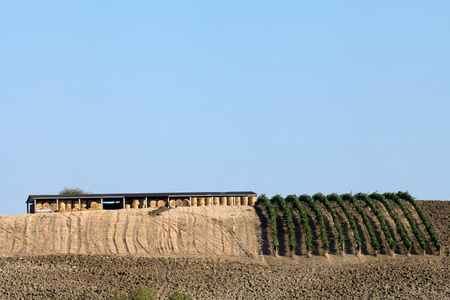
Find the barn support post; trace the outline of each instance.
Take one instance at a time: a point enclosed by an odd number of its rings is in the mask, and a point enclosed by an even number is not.
[[[233,206],[236,206],[236,196],[232,197],[234,198],[233,201]]]
[[[78,199],[79,203],[79,211],[81,211],[81,199],[80,198]]]
[[[103,198],[99,199],[101,200],[101,210],[103,210]]]
[[[190,195],[189,200],[189,207],[191,207],[191,199],[192,197]]]
[[[28,202],[26,203],[27,207],[27,214],[29,214],[29,203]]]
[[[36,213],[36,199],[34,199],[34,213]]]
[[[56,211],[59,212],[59,199],[56,199],[56,207],[57,205]]]
[[[145,206],[144,204],[145,208],[148,208],[148,199],[149,198],[145,197]]]
[[[169,202],[170,200],[168,195],[167,200],[167,207],[170,208]]]
[[[125,209],[125,197],[123,197],[123,209]]]

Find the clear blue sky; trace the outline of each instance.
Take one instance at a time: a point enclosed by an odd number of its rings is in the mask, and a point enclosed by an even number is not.
[[[26,213],[25,201],[29,194],[56,194],[65,186],[82,188],[95,193],[250,190],[270,195],[388,191],[406,190],[419,199],[450,200],[450,1],[290,1],[0,1],[0,215]]]

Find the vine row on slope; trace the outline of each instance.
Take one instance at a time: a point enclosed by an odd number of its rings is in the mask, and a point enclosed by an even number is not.
[[[292,215],[290,207],[289,207],[284,198],[279,195],[276,195],[271,198],[271,202],[272,204],[276,203],[283,213],[284,218],[286,222],[288,230],[289,244],[289,248],[291,251],[295,250],[296,246],[297,246],[295,234],[295,226],[292,219]]]
[[[354,243],[355,241],[356,246],[359,250],[360,253],[361,251],[361,241],[358,230],[357,231],[357,226],[353,216],[348,207],[339,195],[335,193],[331,194],[326,197],[331,201],[335,201],[342,210],[347,218],[348,221],[351,229],[353,233]]]
[[[422,234],[418,228],[416,223],[415,221],[410,214],[403,202],[396,194],[392,193],[384,193],[385,198],[392,200],[399,206],[410,225],[414,235],[419,243],[419,244],[423,251],[425,251],[428,247],[428,246]]]
[[[322,247],[325,253],[328,253],[329,249],[329,242],[327,234],[323,216],[317,204],[309,195],[304,194],[300,196],[299,197],[299,201],[306,202],[314,213],[316,217],[317,222],[319,226],[322,243]]]
[[[275,253],[278,253],[278,246],[279,248],[278,239],[277,235],[278,236],[276,223],[277,215],[275,209],[269,200],[265,195],[266,194],[263,194],[259,196],[255,205],[263,205],[268,213],[270,224],[271,224],[272,240]]]
[[[306,237],[306,247],[308,251],[309,255],[311,252],[315,250],[313,244],[312,246],[312,241],[313,237],[312,230],[309,224],[307,213],[305,209],[300,201],[296,195],[288,195],[285,200],[289,203],[293,203],[292,204],[297,210],[300,216],[301,223],[305,231]]]
[[[395,240],[392,237],[386,224],[385,219],[383,215],[379,209],[378,209],[373,201],[367,194],[359,193],[355,195],[355,199],[365,202],[373,213],[377,218],[380,224],[380,225],[390,249],[393,251],[395,250],[396,244]]]
[[[411,203],[417,212],[425,227],[431,238],[431,240],[436,248],[437,251],[441,252],[441,243],[439,238],[435,232],[431,224],[428,219],[428,218],[424,213],[419,204],[408,192],[402,192],[400,190],[397,194],[398,197],[402,199],[406,200]]]
[[[372,247],[375,252],[375,254],[377,254],[379,250],[379,244],[376,238],[375,232],[365,211],[362,207],[357,201],[351,194],[345,194],[340,197],[344,200],[352,203],[353,207],[355,208],[362,218],[369,235],[370,243]]]
[[[331,214],[338,236],[339,243],[342,248],[343,253],[345,250],[345,239],[343,233],[342,228],[334,208],[332,205],[324,195],[320,193],[316,193],[313,197],[314,200],[319,201],[324,204],[325,207],[330,214]]]
[[[361,252],[362,244],[355,218],[354,213],[360,216],[366,229],[370,244],[376,255],[380,249],[379,240],[382,236],[377,237],[373,223],[368,216],[369,210],[376,217],[390,250],[395,251],[397,244],[387,225],[386,217],[374,202],[380,202],[384,207],[394,223],[401,240],[410,253],[412,245],[411,239],[406,232],[405,228],[399,216],[393,208],[392,203],[397,205],[408,222],[419,245],[424,252],[428,249],[428,245],[415,220],[405,205],[404,201],[408,201],[413,206],[426,229],[436,250],[441,251],[441,243],[430,222],[415,199],[407,192],[376,194],[375,192],[369,195],[363,193],[339,195],[335,193],[326,196],[318,192],[312,196],[304,194],[300,196],[290,195],[284,198],[280,195],[275,195],[269,200],[264,193],[258,197],[257,205],[261,205],[265,208],[271,227],[272,241],[274,252],[278,254],[279,245],[277,228],[278,210],[282,213],[282,218],[286,224],[290,250],[294,252],[297,246],[296,231],[302,228],[295,228],[291,209],[296,209],[300,217],[300,225],[305,232],[308,254],[315,250],[312,242],[314,238],[313,231],[309,223],[309,217],[304,205],[308,206],[315,216],[316,224],[319,228],[322,249],[326,255],[330,251],[330,245],[324,217],[318,203],[322,203],[326,210],[332,216],[340,248],[345,252],[345,237],[336,209],[340,208],[345,215],[349,225],[357,248]],[[350,209],[346,202],[353,206],[355,211]],[[331,202],[337,203],[336,208]],[[363,208],[362,203],[366,203]]]
[[[373,193],[368,196],[372,199],[379,201],[383,204],[391,218],[393,219],[396,226],[397,231],[404,245],[408,250],[408,254],[410,253],[411,247],[411,242],[406,232],[400,219],[397,214],[393,209],[389,202],[383,195],[377,193]]]

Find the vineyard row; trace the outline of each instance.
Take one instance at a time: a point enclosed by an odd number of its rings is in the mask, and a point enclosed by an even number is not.
[[[420,253],[441,254],[441,243],[428,218],[422,210],[418,202],[406,191],[397,193],[347,194],[339,195],[335,193],[326,196],[320,193],[311,196],[307,195],[290,195],[285,198],[277,194],[270,199],[263,194],[259,196],[256,203],[267,220],[266,244],[270,244],[270,251],[276,255],[312,254],[345,253],[363,253],[376,255],[380,253]]]

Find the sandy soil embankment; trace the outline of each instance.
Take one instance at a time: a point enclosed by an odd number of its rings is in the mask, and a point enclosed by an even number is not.
[[[250,257],[259,254],[258,236],[259,232],[259,220],[252,207],[200,207],[190,208],[186,207],[167,210],[155,214],[153,209],[123,210],[108,211],[104,210],[80,212],[7,216],[0,217],[0,257],[65,254],[109,254],[143,256],[152,257],[177,255],[182,256],[211,256]]]

